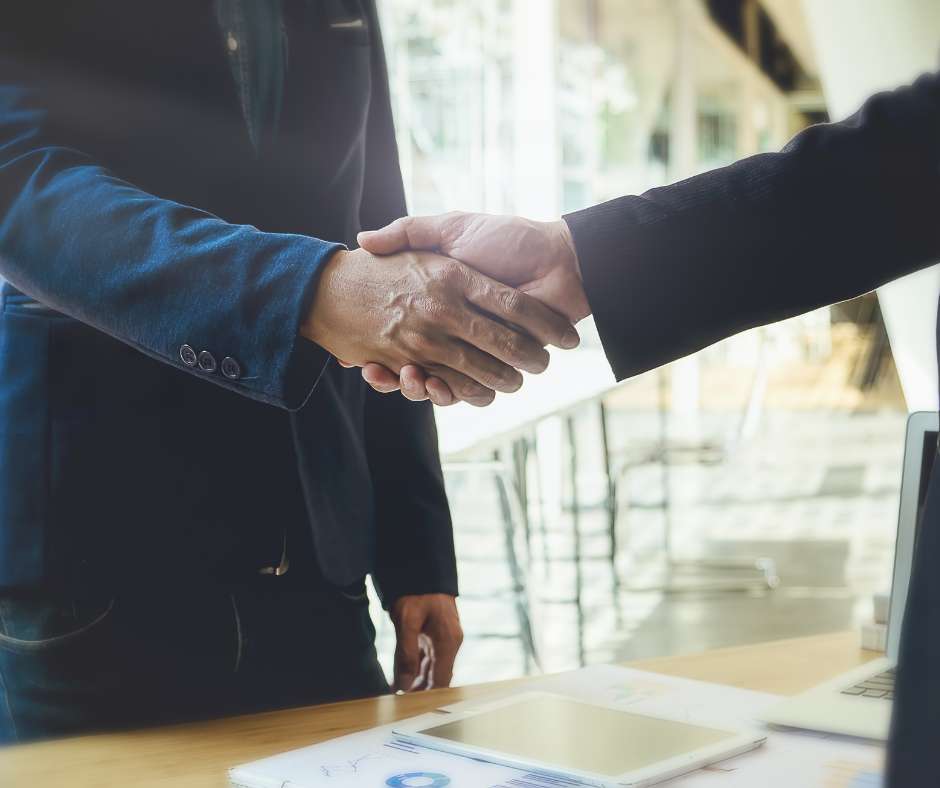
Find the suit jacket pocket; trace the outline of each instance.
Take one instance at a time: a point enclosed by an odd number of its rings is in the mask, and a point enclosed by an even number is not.
[[[316,26],[319,30],[336,40],[348,45],[368,46],[371,42],[369,19],[361,0],[326,0],[319,6],[320,18]]]
[[[16,595],[0,596],[0,649],[25,654],[42,652],[65,648],[91,637],[106,624],[116,604],[116,599],[100,596],[71,597],[62,599],[40,595]]]

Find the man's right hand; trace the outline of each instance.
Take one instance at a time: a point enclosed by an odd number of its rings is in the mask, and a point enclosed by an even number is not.
[[[545,371],[549,357],[543,346],[550,344],[567,349],[578,345],[578,334],[566,319],[532,297],[500,283],[452,259],[434,253],[405,251],[381,258],[362,249],[334,253],[321,272],[308,318],[300,332],[346,364],[360,366],[374,361],[396,374],[406,365],[417,365],[444,381],[456,397],[479,406],[491,403],[497,391],[512,393],[523,384],[519,369],[535,373]]]
[[[360,233],[359,241],[363,248],[380,255],[399,253],[405,249],[433,251],[456,258],[482,273],[519,289],[564,315],[573,323],[589,315],[590,309],[582,283],[573,239],[565,221],[539,222],[517,217],[457,212],[436,216],[404,217],[379,230]],[[364,366],[363,376],[372,387],[384,393],[400,390],[409,399],[431,398],[436,405],[449,405],[464,398],[446,382],[421,365],[407,365],[396,373],[379,363],[371,363]]]

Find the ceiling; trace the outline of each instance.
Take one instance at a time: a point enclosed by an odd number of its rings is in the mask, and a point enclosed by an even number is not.
[[[809,76],[818,78],[818,67],[813,44],[809,31],[803,8],[803,0],[759,0],[777,27],[780,34],[786,41],[793,53]]]

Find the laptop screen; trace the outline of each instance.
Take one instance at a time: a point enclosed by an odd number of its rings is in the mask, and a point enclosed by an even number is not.
[[[938,434],[940,430],[940,420],[937,413],[918,412],[911,415],[908,422],[903,468],[895,558],[887,639],[887,656],[893,659],[897,658],[913,560],[918,545],[930,481],[938,450]]]
[[[923,436],[921,463],[921,472],[919,480],[914,548],[917,549],[917,541],[921,528],[922,519],[931,473],[938,450],[938,432],[932,431],[924,431]]]

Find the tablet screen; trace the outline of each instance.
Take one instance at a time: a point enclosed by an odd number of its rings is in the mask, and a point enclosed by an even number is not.
[[[485,711],[467,718],[424,729],[421,734],[461,744],[471,748],[480,748],[557,767],[613,777],[656,764],[667,759],[735,738],[736,733],[649,717],[552,696],[539,696]]]

